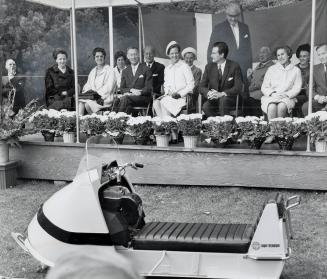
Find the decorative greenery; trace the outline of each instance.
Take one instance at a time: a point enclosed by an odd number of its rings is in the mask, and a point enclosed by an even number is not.
[[[85,133],[89,135],[99,135],[104,133],[106,129],[106,123],[107,117],[105,116],[94,114],[92,114],[90,115],[81,116],[80,119],[80,130]]]
[[[58,125],[60,116],[60,112],[56,110],[50,109],[51,110],[44,109],[41,111],[37,111],[29,120],[35,128],[36,130],[41,131],[45,131],[54,132],[58,129]]]
[[[180,131],[182,131],[184,137],[185,136],[196,136],[200,135],[202,124],[201,122],[202,118],[202,114],[193,114],[185,115],[183,114],[177,117],[177,126]]]
[[[119,113],[111,112],[105,114],[106,118],[105,128],[107,133],[111,136],[113,136],[115,137],[125,133],[126,131],[127,126],[127,122],[130,117],[129,115],[123,112],[117,112]]]
[[[18,145],[18,141],[19,137],[29,134],[34,133],[34,129],[30,129],[26,128],[26,124],[28,123],[31,116],[36,112],[38,108],[37,104],[37,100],[31,100],[24,108],[20,109],[16,115],[12,115],[12,110],[11,106],[0,105],[0,140],[6,142],[11,145]]]
[[[270,128],[267,122],[257,117],[253,116],[248,116],[244,117],[237,117],[235,120],[239,134],[239,139],[241,142],[245,141],[252,142],[256,139],[268,137]]]
[[[155,136],[156,135],[168,135],[170,134],[172,129],[177,129],[177,125],[176,118],[170,117],[171,116],[167,116],[163,118],[157,117],[152,118],[152,122]]]
[[[202,122],[203,134],[209,138],[213,141],[219,143],[225,143],[230,139],[231,139],[234,134],[234,128],[233,117],[228,115],[224,115],[226,116],[222,116],[210,117],[206,120]]]
[[[274,136],[281,139],[281,138],[286,139],[290,138],[294,138],[294,139],[298,137],[306,132],[306,127],[304,118],[291,118],[288,117],[284,118],[276,118],[272,119],[269,121],[270,131],[270,135]]]
[[[325,111],[319,111],[315,113],[313,113],[305,117],[306,124],[307,128],[307,131],[310,137],[310,141],[312,142],[319,141],[327,141],[327,112]]]
[[[67,111],[62,111],[64,112],[60,112],[60,115],[58,125],[58,130],[61,132],[76,132],[76,114],[75,112]]]
[[[128,121],[127,120],[127,125],[126,134],[127,134],[131,135],[134,139],[136,143],[146,144],[150,139],[150,136],[152,132],[152,126],[151,117],[149,116],[139,116],[137,117],[130,117]]]

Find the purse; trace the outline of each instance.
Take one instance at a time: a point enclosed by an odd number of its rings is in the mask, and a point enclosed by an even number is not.
[[[84,100],[90,100],[97,101],[102,98],[101,97],[98,93],[92,90],[90,90],[84,93],[79,95],[79,99]]]

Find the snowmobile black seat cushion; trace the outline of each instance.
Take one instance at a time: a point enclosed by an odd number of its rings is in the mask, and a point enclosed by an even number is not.
[[[236,253],[247,253],[254,231],[253,225],[245,224],[223,224],[201,223],[183,223],[161,222],[149,222],[134,236],[133,243],[133,248],[137,250],[158,250],[177,251],[200,252]]]

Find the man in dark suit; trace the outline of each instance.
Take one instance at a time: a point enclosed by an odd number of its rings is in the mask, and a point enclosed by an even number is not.
[[[250,34],[249,29],[247,25],[239,21],[239,19],[241,12],[240,4],[234,1],[230,1],[226,8],[226,20],[219,24],[215,26],[212,32],[207,52],[208,63],[211,62],[210,56],[213,44],[218,41],[223,41],[228,45],[229,49],[229,58],[239,64],[241,68],[242,72],[243,81],[246,82],[247,73],[247,69],[252,68],[252,54]]]
[[[319,59],[321,63],[314,66],[313,79],[313,95],[314,97],[312,103],[312,113],[321,110],[327,110],[327,44],[324,44],[317,47],[316,50]],[[308,115],[308,101],[302,105],[302,111],[303,115]]]
[[[202,109],[207,117],[221,115],[228,115],[235,107],[237,94],[241,93],[242,87],[241,69],[239,65],[231,60],[227,60],[228,50],[227,44],[223,42],[217,42],[213,45],[211,57],[213,62],[207,64],[200,84],[200,91],[206,100],[203,105]]]
[[[151,70],[147,67],[145,63],[139,63],[139,53],[137,47],[132,47],[127,50],[127,57],[131,64],[126,68],[122,71],[121,84],[121,92],[124,95],[120,98],[119,105],[115,104],[116,110],[120,112],[125,112],[129,114],[132,112],[133,107],[142,106],[147,106],[151,100],[152,84],[152,74]]]
[[[151,69],[153,82],[153,91],[154,97],[156,97],[160,96],[162,91],[161,88],[164,82],[164,72],[165,66],[162,64],[154,60],[155,53],[155,49],[151,46],[146,46],[144,49],[144,59],[147,66]]]

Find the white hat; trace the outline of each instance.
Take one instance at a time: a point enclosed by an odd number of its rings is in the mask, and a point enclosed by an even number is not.
[[[170,42],[169,42],[166,48],[166,54],[168,57],[169,54],[169,50],[170,52],[171,47],[176,46],[180,47],[178,43],[176,41],[172,41]]]
[[[185,48],[182,52],[182,56],[184,59],[185,54],[188,53],[193,53],[196,59],[197,55],[197,52],[194,48],[190,47]]]

